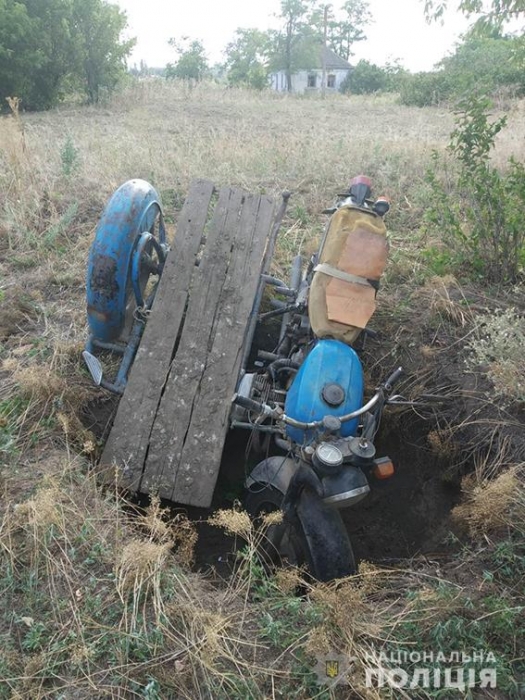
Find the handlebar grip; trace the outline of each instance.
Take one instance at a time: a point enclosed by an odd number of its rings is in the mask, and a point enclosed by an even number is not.
[[[260,414],[265,412],[265,405],[246,397],[235,394],[233,398],[232,402],[246,409]]]
[[[388,378],[383,385],[386,391],[391,391],[396,383],[398,382],[400,378],[403,373],[403,367],[398,367]]]

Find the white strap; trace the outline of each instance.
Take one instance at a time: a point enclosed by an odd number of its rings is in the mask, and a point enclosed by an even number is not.
[[[327,263],[320,263],[314,268],[314,272],[319,272],[346,282],[356,283],[365,286],[372,286],[369,280],[363,277],[351,274],[338,269]]]

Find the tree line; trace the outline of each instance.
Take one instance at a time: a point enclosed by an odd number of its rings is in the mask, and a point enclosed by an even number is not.
[[[352,56],[354,43],[366,40],[365,29],[371,20],[368,3],[364,0],[346,0],[342,6],[335,8],[331,5],[322,4],[316,0],[281,0],[279,17],[280,29],[264,31],[253,28],[239,28],[225,50],[226,61],[223,67],[230,85],[242,85],[260,90],[267,86],[269,73],[281,70],[285,72],[288,92],[292,90],[292,74],[298,70],[312,68],[312,59],[318,58],[320,46],[326,45],[346,61]],[[206,59],[206,51],[201,41],[184,38],[180,40],[172,39],[170,43],[176,51],[178,61],[167,65],[166,76],[198,81],[210,74],[210,69]]]
[[[122,33],[127,24],[126,14],[117,6],[101,0],[0,0],[0,110],[5,104],[5,98],[17,95],[26,109],[47,109],[57,104],[66,94],[79,93],[90,103],[97,102],[103,90],[111,90],[126,71],[126,59],[134,44],[134,40],[122,40]]]
[[[455,9],[468,15],[476,12],[476,20],[452,53],[440,61],[432,71],[409,73],[396,60],[382,67],[364,59],[355,63],[341,87],[342,91],[354,94],[373,93],[397,93],[402,104],[424,106],[456,101],[469,94],[495,95],[504,92],[512,96],[525,95],[525,74],[523,70],[525,47],[523,36],[506,34],[503,28],[507,19],[525,14],[525,0],[495,0],[489,3],[478,0],[460,0]],[[346,61],[351,57],[355,43],[366,39],[365,30],[371,19],[366,0],[350,0],[336,10],[331,6],[322,5],[316,0],[281,0],[281,28],[264,32],[256,29],[239,28],[225,49],[225,63],[212,70],[208,64],[204,45],[197,39],[170,40],[179,59],[166,67],[166,76],[196,81],[212,75],[226,80],[228,84],[260,89],[268,87],[270,73],[285,71],[288,90],[291,90],[291,76],[295,71],[317,67],[313,58],[319,55],[319,46],[325,44]],[[425,9],[428,20],[442,18],[447,6],[444,1],[426,0]]]
[[[112,90],[126,73],[126,61],[136,40],[123,40],[122,35],[127,25],[126,14],[108,0],[0,0],[0,110],[6,106],[5,97],[18,96],[24,109],[44,109],[52,107],[67,95],[82,95],[89,103],[97,102],[103,92]],[[366,28],[372,20],[367,0],[347,0],[339,7],[323,4],[323,0],[280,0],[279,28],[265,31],[253,28],[238,28],[225,49],[225,63],[210,70],[203,42],[185,37],[169,40],[177,58],[164,69],[147,70],[145,66],[129,71],[137,75],[152,74],[197,81],[211,75],[226,80],[229,84],[261,89],[268,87],[270,73],[284,71],[288,91],[292,86],[292,74],[296,71],[315,67],[319,60],[321,46],[326,45],[342,58],[350,60],[356,43],[366,39]],[[455,9],[468,15],[475,13],[476,22],[452,54],[441,61],[433,71],[411,74],[396,62],[381,67],[361,59],[353,67],[341,89],[351,93],[397,92],[403,103],[423,106],[452,100],[471,91],[493,94],[503,88],[516,95],[525,94],[524,62],[525,44],[522,35],[505,35],[504,26],[507,19],[525,16],[525,0],[456,0]],[[421,0],[428,19],[442,18],[447,6],[447,0]]]

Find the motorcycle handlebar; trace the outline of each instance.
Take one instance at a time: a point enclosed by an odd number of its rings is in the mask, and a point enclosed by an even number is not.
[[[233,403],[242,407],[249,411],[251,411],[262,414],[263,413],[267,413],[267,409],[271,408],[265,404],[255,401],[247,397],[242,396],[235,394],[233,398]]]
[[[390,392],[399,380],[403,373],[403,367],[398,367],[388,378],[382,385],[386,392]]]
[[[310,430],[322,427],[324,423],[323,420],[306,423],[292,418],[283,413],[281,409],[277,408],[273,408],[266,404],[235,394],[233,398],[232,402],[248,410],[280,420],[286,424],[299,429]],[[375,406],[385,393],[389,393],[402,375],[403,369],[400,367],[395,370],[381,386],[370,400],[360,408],[348,414],[336,417],[342,423],[352,420],[362,415]]]
[[[280,420],[284,423],[293,427],[305,430],[310,430],[323,427],[324,420],[310,422],[306,423],[292,418],[283,413],[279,410],[245,397],[235,395],[232,402],[240,406],[245,409],[260,414],[264,414],[275,419]],[[351,413],[336,418],[342,423],[347,422],[365,413],[373,407],[378,401],[381,395],[379,390],[366,404],[359,409]]]

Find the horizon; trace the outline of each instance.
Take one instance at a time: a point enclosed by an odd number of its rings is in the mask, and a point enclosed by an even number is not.
[[[169,38],[186,36],[203,42],[210,64],[224,63],[224,50],[238,28],[254,28],[265,30],[280,26],[275,14],[279,10],[280,0],[266,0],[264,4],[253,0],[229,0],[221,6],[212,0],[195,0],[191,3],[182,3],[175,6],[168,0],[116,0],[120,8],[126,11],[128,22],[126,37],[136,37],[137,43],[129,58],[129,66],[138,65],[143,60],[149,68],[161,68],[176,60],[175,52],[168,44]],[[413,72],[433,69],[437,63],[452,51],[472,22],[459,13],[451,11],[447,12],[443,23],[426,23],[422,0],[400,0],[394,4],[388,0],[368,0],[373,22],[364,29],[367,39],[356,43],[349,63],[356,63],[362,59],[381,65],[398,61],[405,68]],[[218,7],[224,11],[218,13]]]

